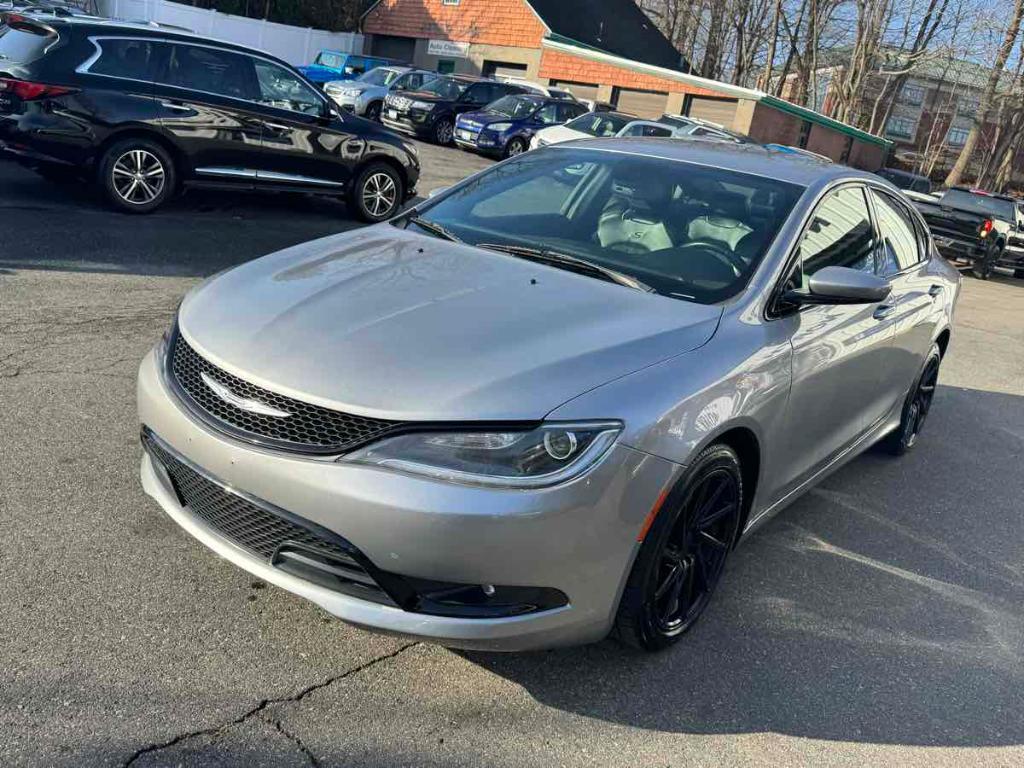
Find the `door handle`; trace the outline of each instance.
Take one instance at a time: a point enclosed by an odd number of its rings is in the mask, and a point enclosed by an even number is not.
[[[166,101],[161,101],[160,105],[166,109],[173,111],[180,112],[194,112],[191,108],[184,105]]]
[[[264,122],[263,125],[267,128],[273,130],[282,132],[291,130],[290,126],[268,122]]]
[[[934,299],[941,294],[943,290],[943,286],[938,284],[934,284],[930,286],[928,291],[928,295]]]
[[[877,307],[873,313],[873,317],[878,320],[886,319],[896,312],[897,308],[896,304],[884,304]]]

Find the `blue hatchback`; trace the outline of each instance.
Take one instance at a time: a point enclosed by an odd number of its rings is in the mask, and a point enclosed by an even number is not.
[[[535,132],[549,126],[564,123],[587,112],[586,107],[576,102],[554,99],[538,95],[523,94],[507,96],[492,103],[482,110],[462,114],[457,120],[454,136],[455,141],[461,148],[501,157],[510,157],[526,151]]]

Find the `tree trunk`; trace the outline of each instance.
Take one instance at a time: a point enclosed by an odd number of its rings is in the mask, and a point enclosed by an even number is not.
[[[972,125],[964,146],[945,181],[947,188],[960,184],[980,138],[993,99],[1006,63],[1015,44],[1020,30],[1022,15],[1024,15],[1024,0],[1016,0],[1013,15],[1007,28],[1005,36],[981,97],[978,110],[972,120]]]

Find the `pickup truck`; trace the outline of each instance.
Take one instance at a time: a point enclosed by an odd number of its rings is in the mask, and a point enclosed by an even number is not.
[[[1011,197],[960,187],[955,187],[935,195],[905,192],[921,213],[929,227],[938,250],[951,261],[967,263],[976,277],[987,280],[995,266],[1013,269],[1015,277],[1024,277],[1024,221],[1019,212],[1018,202]]]
[[[364,73],[377,67],[391,65],[397,63],[389,59],[326,50],[322,50],[311,65],[299,67],[299,71],[310,81],[322,87],[327,82],[356,79]]]

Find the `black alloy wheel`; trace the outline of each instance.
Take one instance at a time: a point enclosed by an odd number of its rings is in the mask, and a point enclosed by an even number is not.
[[[690,471],[678,489],[669,496],[644,540],[620,603],[615,626],[619,639],[635,647],[650,651],[660,650],[673,644],[693,626],[706,608],[722,575],[727,557],[737,538],[743,505],[743,487],[739,459],[730,446],[716,444],[704,450],[693,463]]]
[[[528,151],[528,146],[523,138],[519,137],[515,137],[508,142],[505,148],[504,155],[507,158],[516,156]]]
[[[382,162],[375,162],[370,164],[358,174],[353,184],[348,197],[348,205],[353,214],[364,222],[377,223],[385,220],[396,214],[404,201],[404,184],[398,172],[391,166]]]
[[[892,454],[898,456],[904,454],[915,446],[917,442],[933,403],[941,361],[941,351],[936,343],[931,349],[918,379],[905,402],[899,426],[884,439],[884,447]]]
[[[454,135],[454,124],[452,119],[448,117],[441,117],[436,123],[433,130],[433,139],[436,144],[443,146],[447,146],[452,143]]]

